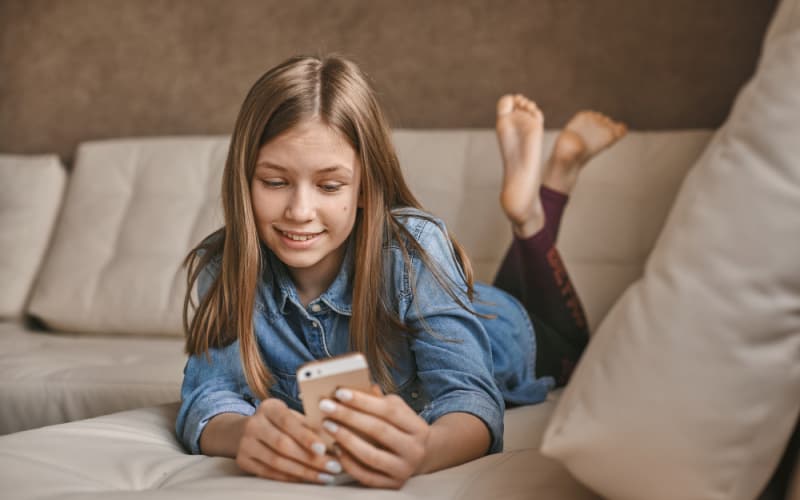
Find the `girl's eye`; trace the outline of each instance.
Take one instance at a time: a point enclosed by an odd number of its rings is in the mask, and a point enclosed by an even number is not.
[[[262,183],[267,187],[272,188],[276,188],[284,186],[286,183],[282,181],[272,180],[262,180]]]
[[[329,192],[330,193],[338,191],[342,186],[341,184],[323,184],[319,187],[325,192]]]

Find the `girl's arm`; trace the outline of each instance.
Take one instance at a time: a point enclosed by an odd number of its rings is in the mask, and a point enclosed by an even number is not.
[[[465,413],[451,413],[443,416],[432,424],[425,457],[419,468],[417,473],[429,473],[463,463],[484,456],[487,452],[491,443],[490,435],[483,421],[473,415]]]
[[[420,384],[427,400],[420,416],[433,425],[450,414],[469,415],[483,426],[483,432],[489,435],[490,444],[482,451],[492,453],[502,451],[504,400],[494,378],[493,357],[503,353],[494,353],[483,320],[462,306],[444,290],[420,257],[412,258],[412,281],[415,285],[404,291],[407,306],[402,311],[404,322],[416,331],[409,343]],[[418,241],[450,286],[452,291],[461,302],[471,307],[471,301],[467,295],[464,275],[456,259],[443,224],[426,221],[423,227],[416,229]]]
[[[493,355],[488,335],[478,317],[462,307],[440,285],[418,256],[412,256],[411,276],[394,276],[400,316],[407,325],[416,331],[409,343],[418,379],[427,402],[419,416],[398,396],[369,395],[353,391],[337,392],[338,404],[328,400],[321,409],[329,414],[331,422],[324,428],[341,444],[341,459],[346,471],[366,485],[398,488],[413,474],[429,472],[460,464],[502,449],[504,400],[493,378]],[[405,221],[411,234],[415,236],[432,261],[452,284],[454,294],[465,304],[469,304],[464,276],[457,262],[443,225],[411,216]]]
[[[200,437],[200,449],[203,454],[210,456],[220,456],[232,458],[236,457],[244,431],[248,416],[234,413],[222,413],[212,418],[207,424]]]

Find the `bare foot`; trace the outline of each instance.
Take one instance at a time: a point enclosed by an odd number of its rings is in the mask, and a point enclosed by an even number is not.
[[[514,233],[521,238],[527,238],[537,233],[544,225],[544,213],[539,195],[543,172],[541,161],[541,146],[543,131],[543,115],[534,102],[518,94],[502,96],[498,101],[496,128],[504,169],[503,184],[500,196],[500,203],[511,223]]]
[[[574,116],[559,135],[552,153],[547,165],[547,173],[544,180],[544,185],[549,188],[567,194],[572,191],[582,166],[598,153],[612,145],[625,135],[627,131],[626,125],[615,121],[600,113],[592,111],[581,111]]]

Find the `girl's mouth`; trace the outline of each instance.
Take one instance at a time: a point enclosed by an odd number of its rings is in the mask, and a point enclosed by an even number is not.
[[[321,231],[316,233],[310,233],[306,232],[300,233],[277,230],[284,238],[289,240],[293,242],[306,242],[315,239],[325,231]]]

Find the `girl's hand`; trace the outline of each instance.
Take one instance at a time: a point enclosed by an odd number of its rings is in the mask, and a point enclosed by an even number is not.
[[[320,408],[327,417],[323,422],[324,430],[336,439],[340,452],[339,457],[344,468],[352,477],[364,485],[383,488],[399,488],[413,475],[418,472],[426,456],[430,426],[397,395],[383,395],[378,386],[373,386],[373,394],[345,389],[336,390],[337,402],[325,399],[320,404]]]
[[[284,402],[274,397],[263,401],[259,406],[255,414],[247,419],[236,456],[236,463],[245,471],[260,477],[277,480],[293,482],[303,481],[326,484],[332,483],[334,479],[333,475],[342,471],[341,463],[336,458],[326,454],[326,448],[319,436],[305,425],[303,415],[288,408]]]

